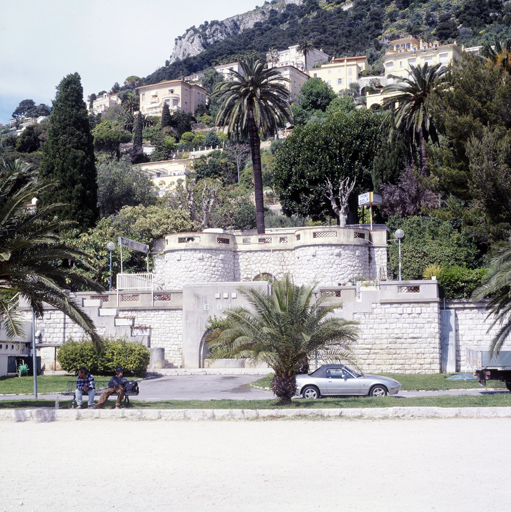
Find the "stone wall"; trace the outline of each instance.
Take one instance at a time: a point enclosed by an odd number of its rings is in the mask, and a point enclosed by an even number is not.
[[[360,322],[360,333],[358,341],[354,347],[354,355],[359,365],[365,373],[384,372],[407,373],[440,373],[440,330],[439,303],[433,303],[391,304],[373,304],[372,313],[354,313],[354,320]]]

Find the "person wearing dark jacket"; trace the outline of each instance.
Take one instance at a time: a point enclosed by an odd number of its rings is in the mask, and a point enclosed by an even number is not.
[[[123,368],[119,366],[116,369],[116,375],[110,379],[108,387],[102,394],[95,408],[103,408],[104,404],[107,400],[113,393],[117,394],[117,400],[114,408],[120,408],[121,402],[124,397],[124,385],[127,381],[127,379],[123,377]]]

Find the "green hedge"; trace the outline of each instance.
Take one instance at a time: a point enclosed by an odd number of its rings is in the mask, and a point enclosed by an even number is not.
[[[78,369],[83,366],[87,368],[92,374],[99,375],[114,374],[116,366],[122,366],[124,370],[125,375],[140,375],[144,374],[150,359],[150,353],[148,349],[139,343],[133,342],[128,342],[123,339],[111,339],[105,340],[103,351],[99,352],[90,341],[74,341],[71,339],[62,345],[57,354],[57,359],[62,369],[70,373],[77,373]]]
[[[480,286],[484,277],[489,271],[485,268],[481,268],[473,270],[469,269],[464,266],[453,266],[441,270],[437,278],[439,282],[441,297],[448,299],[459,299],[470,298],[474,290]]]

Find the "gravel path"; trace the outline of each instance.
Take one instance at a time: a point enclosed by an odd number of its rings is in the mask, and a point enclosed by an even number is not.
[[[506,440],[511,427],[511,419],[455,419],[451,420],[415,420],[253,421],[179,422],[93,421],[38,423],[0,423],[0,451],[2,458],[0,473],[0,511],[66,511],[83,509],[96,512],[118,510],[129,511],[282,511],[305,512],[317,510],[334,510],[398,512],[491,510],[495,512],[510,510],[511,492],[503,473],[510,459],[510,448]]]

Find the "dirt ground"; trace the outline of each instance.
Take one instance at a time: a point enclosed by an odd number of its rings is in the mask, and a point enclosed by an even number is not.
[[[219,421],[192,422],[83,420],[75,422],[34,423],[0,423],[0,451],[2,458],[0,473],[0,511],[68,511],[72,510],[103,511],[300,511],[470,511],[474,510],[508,511],[511,506],[511,488],[507,483],[505,470],[511,455],[507,437],[511,429],[511,419],[427,420]]]

